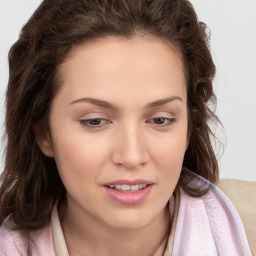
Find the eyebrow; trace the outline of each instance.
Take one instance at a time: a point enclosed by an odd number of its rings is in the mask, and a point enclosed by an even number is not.
[[[93,98],[88,98],[84,97],[86,98],[81,98],[73,101],[68,105],[73,105],[77,103],[88,103],[98,106],[102,108],[117,110],[117,107],[105,101]]]
[[[115,110],[119,109],[115,106],[106,101],[93,98],[89,98],[85,97],[84,98],[80,98],[71,102],[69,105],[73,105],[79,103],[89,103],[100,107],[103,108]],[[177,96],[174,96],[170,97],[158,100],[150,103],[145,106],[146,109],[158,107],[166,104],[173,101],[177,100],[183,102],[182,98],[181,98]]]
[[[181,98],[177,96],[174,96],[170,97],[158,100],[151,103],[147,104],[145,108],[153,108],[161,106],[173,101],[177,100],[183,102],[182,98]]]

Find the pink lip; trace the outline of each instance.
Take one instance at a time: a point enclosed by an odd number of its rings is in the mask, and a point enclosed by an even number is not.
[[[145,180],[137,180],[139,179],[131,181],[127,180],[121,180],[110,182],[106,184],[104,184],[103,188],[107,195],[108,196],[115,201],[122,204],[128,205],[132,205],[137,204],[141,202],[148,196],[152,189],[153,185],[153,183]],[[113,185],[117,185],[120,184],[134,185],[139,184],[147,184],[147,186],[143,189],[139,190],[135,192],[124,192],[109,188],[108,186]]]
[[[152,184],[153,182],[141,179],[136,179],[134,180],[118,180],[106,183],[106,184],[103,185],[107,186],[114,185],[123,184],[130,185],[145,184]]]

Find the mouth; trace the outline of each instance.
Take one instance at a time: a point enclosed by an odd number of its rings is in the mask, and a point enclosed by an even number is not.
[[[118,181],[112,182],[103,185],[104,190],[109,198],[121,204],[131,205],[132,204],[137,204],[145,200],[149,195],[152,189],[154,184],[151,182],[143,180],[136,180],[132,181],[124,180],[120,180]]]
[[[107,186],[107,185],[105,186],[111,189],[116,190],[122,192],[136,192],[140,190],[144,189],[151,184],[138,184],[134,185],[122,184],[119,184],[115,185],[111,185]]]

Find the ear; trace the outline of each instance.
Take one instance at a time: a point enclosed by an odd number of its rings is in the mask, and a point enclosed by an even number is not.
[[[33,130],[35,139],[37,143],[43,154],[49,157],[53,157],[54,156],[53,152],[53,148],[51,139],[50,135],[42,121],[39,121],[33,124]]]

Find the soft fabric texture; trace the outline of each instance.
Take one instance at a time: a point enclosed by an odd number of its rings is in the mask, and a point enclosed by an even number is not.
[[[250,251],[242,223],[238,214],[231,202],[218,188],[202,178],[194,175],[194,179],[189,185],[192,187],[211,185],[208,193],[201,197],[195,198],[188,196],[181,188],[176,192],[175,199],[175,209],[171,232],[168,241],[164,256],[198,256],[217,255],[248,256],[252,255]],[[68,256],[68,253],[58,217],[57,207],[54,209],[51,224],[39,231],[32,233],[32,236],[37,246],[37,250],[33,250],[32,256]],[[26,250],[27,242],[18,232],[8,231],[11,223],[8,217],[0,228],[0,256],[27,256]]]
[[[10,231],[11,223],[8,217],[1,226],[0,231],[0,256],[27,256],[28,241],[17,231]],[[52,229],[50,223],[48,226],[36,232],[31,232],[31,236],[37,248],[33,247],[32,256],[56,256],[53,242],[52,237]]]

